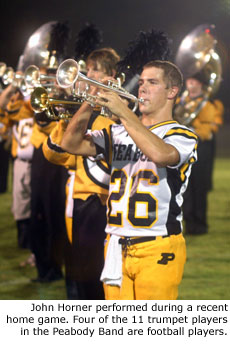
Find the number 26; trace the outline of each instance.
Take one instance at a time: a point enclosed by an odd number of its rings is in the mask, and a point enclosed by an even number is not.
[[[144,191],[139,190],[140,182],[145,179],[149,185],[157,185],[159,182],[159,177],[151,170],[139,170],[138,173],[132,176],[128,204],[128,212],[127,217],[129,222],[135,227],[151,227],[153,223],[157,220],[158,208],[158,204],[157,200],[150,192]],[[120,202],[124,196],[125,192],[127,188],[127,182],[128,180],[126,172],[123,170],[114,170],[112,174],[110,183],[113,184],[117,183],[119,180],[119,186],[118,191],[113,191],[110,195],[108,201],[108,222],[112,225],[123,226],[123,213],[118,211],[115,215],[111,215],[112,209],[112,203]],[[137,206],[139,204],[145,204],[146,210],[145,214],[140,216],[136,214]]]

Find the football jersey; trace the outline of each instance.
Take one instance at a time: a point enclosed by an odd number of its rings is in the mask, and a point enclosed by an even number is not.
[[[179,124],[175,121],[166,121],[148,128],[155,134],[169,144],[173,145],[179,153],[180,157],[179,163],[175,166],[160,167],[143,154],[129,135],[123,125],[113,125],[109,127],[109,130],[93,131],[91,135],[97,147],[98,154],[103,154],[111,166],[111,174],[109,190],[109,196],[107,202],[107,223],[106,232],[122,236],[162,236],[166,235],[177,234],[182,231],[182,214],[181,207],[183,200],[183,194],[187,186],[192,164],[196,161],[197,157],[196,149],[197,145],[197,137],[195,133],[186,127]]]

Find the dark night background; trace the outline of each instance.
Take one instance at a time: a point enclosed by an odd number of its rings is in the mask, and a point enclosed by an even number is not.
[[[222,152],[226,151],[229,144],[222,138],[229,137],[230,123],[230,61],[229,57],[230,39],[230,0],[134,0],[100,0],[96,1],[84,0],[40,0],[35,2],[31,0],[1,1],[0,8],[1,12],[0,31],[1,35],[0,60],[4,62],[9,66],[16,68],[19,57],[22,53],[29,38],[39,27],[49,21],[68,21],[72,35],[71,43],[69,49],[69,54],[72,54],[74,38],[87,21],[94,24],[103,32],[103,46],[110,46],[116,49],[122,57],[129,42],[135,39],[139,31],[147,31],[153,28],[165,31],[172,40],[172,50],[171,61],[173,61],[178,48],[183,38],[197,26],[201,24],[216,24],[217,51],[221,57],[223,68],[223,81],[217,95],[223,102],[225,106],[225,124],[219,136],[219,146]]]

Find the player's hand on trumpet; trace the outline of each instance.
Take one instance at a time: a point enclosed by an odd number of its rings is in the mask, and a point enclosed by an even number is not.
[[[125,117],[127,110],[131,111],[128,107],[128,103],[127,99],[124,99],[120,97],[117,93],[110,91],[99,90],[97,93],[96,101],[96,104],[100,105],[100,106],[108,108],[112,114],[116,115],[119,118]]]

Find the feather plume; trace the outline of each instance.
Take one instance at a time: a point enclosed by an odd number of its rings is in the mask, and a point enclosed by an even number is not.
[[[170,53],[170,41],[166,33],[155,29],[150,30],[152,31],[146,32],[141,31],[137,36],[136,40],[130,42],[127,50],[123,59],[118,62],[118,71],[125,73],[126,77],[131,78],[135,75],[140,73],[144,65],[148,62],[154,60],[168,60]]]
[[[102,32],[98,30],[98,29],[94,24],[86,23],[85,26],[78,34],[75,41],[75,59],[78,60],[80,59],[85,60],[91,51],[97,49],[102,42]]]
[[[57,56],[64,56],[66,53],[67,46],[70,34],[70,29],[67,21],[63,22],[58,22],[54,24],[53,24],[50,35],[50,41],[47,49],[51,52],[55,51]]]

